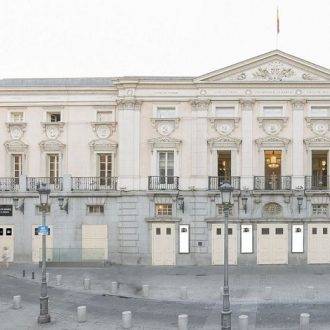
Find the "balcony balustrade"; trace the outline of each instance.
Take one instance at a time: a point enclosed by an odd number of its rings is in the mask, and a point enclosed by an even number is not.
[[[72,177],[71,184],[72,190],[75,191],[98,191],[117,190],[117,177]]]
[[[291,190],[291,176],[280,176],[273,175],[269,176],[255,176],[254,179],[254,189],[257,190]]]
[[[306,176],[305,179],[305,190],[326,190],[330,189],[330,177],[328,176]]]
[[[151,190],[178,190],[179,188],[179,177],[173,176],[149,176],[148,179],[148,189]]]
[[[26,186],[28,191],[35,191],[39,188],[42,183],[45,183],[48,190],[49,189],[55,191],[62,191],[63,189],[63,178],[61,177],[27,177],[27,186]]]
[[[6,177],[2,177],[1,179],[0,177],[0,191],[5,191],[14,192],[19,190],[19,179],[17,178]]]
[[[227,183],[229,183],[234,189],[235,190],[240,190],[240,177],[236,176],[211,176],[209,177],[208,188],[210,190],[219,190],[222,184]]]

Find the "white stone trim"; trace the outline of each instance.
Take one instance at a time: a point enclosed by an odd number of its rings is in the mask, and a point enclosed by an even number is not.
[[[286,152],[288,147],[288,146],[291,141],[290,139],[274,136],[266,136],[268,137],[263,137],[255,140],[255,142],[258,148],[258,151],[262,150],[260,149],[270,148],[271,150],[274,149],[280,149],[284,148]]]
[[[182,143],[182,141],[178,139],[166,136],[161,136],[163,137],[153,138],[148,140],[148,142],[151,148],[151,152],[154,153],[154,150],[163,149],[165,150],[166,149],[170,150],[173,149],[178,153],[181,145]]]

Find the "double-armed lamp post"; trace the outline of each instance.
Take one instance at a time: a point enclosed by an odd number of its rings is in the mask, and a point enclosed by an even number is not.
[[[221,330],[231,330],[231,314],[229,296],[228,272],[228,222],[229,208],[231,204],[231,198],[233,187],[229,183],[225,183],[220,186],[221,197],[224,213],[225,218],[224,219],[224,275],[223,298],[223,308],[221,312]]]
[[[45,323],[49,323],[51,319],[48,310],[48,297],[47,293],[46,270],[46,238],[47,234],[43,233],[42,236],[42,280],[41,284],[40,307],[40,314],[38,317],[38,323],[41,324]],[[47,189],[46,184],[42,182],[41,186],[37,190],[39,194],[40,200],[40,206],[42,213],[42,227],[45,228],[46,224],[46,214],[48,206],[48,200],[50,192],[50,189]]]

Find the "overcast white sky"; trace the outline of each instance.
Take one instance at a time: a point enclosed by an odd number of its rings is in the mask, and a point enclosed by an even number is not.
[[[145,75],[197,76],[272,50],[276,48],[276,7],[279,6],[280,20],[279,49],[330,69],[330,0],[324,0],[0,0],[0,78],[19,77],[67,77]]]

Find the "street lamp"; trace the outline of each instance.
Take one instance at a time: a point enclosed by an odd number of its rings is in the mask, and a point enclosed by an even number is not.
[[[229,296],[228,273],[228,221],[229,207],[231,203],[231,198],[233,187],[229,183],[225,183],[220,186],[221,198],[225,217],[224,226],[224,275],[223,298],[223,308],[221,312],[221,329],[224,330],[224,329],[231,330],[231,314]]]
[[[51,319],[48,313],[48,297],[47,293],[46,270],[46,237],[47,233],[43,233],[42,236],[42,280],[41,284],[40,307],[40,314],[38,317],[38,323],[42,324],[45,323],[49,323]],[[50,192],[50,189],[47,189],[46,184],[42,183],[37,190],[39,194],[40,199],[40,203],[42,214],[42,227],[44,228],[46,224],[46,215],[48,204],[48,200]]]

